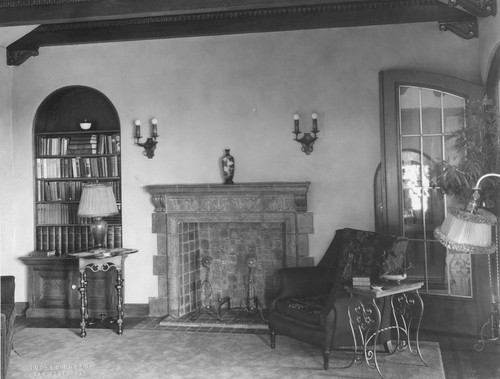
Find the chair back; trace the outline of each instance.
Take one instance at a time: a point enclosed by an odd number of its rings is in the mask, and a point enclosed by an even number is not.
[[[373,280],[378,279],[381,273],[383,264],[388,254],[404,255],[404,259],[400,260],[402,265],[405,265],[406,251],[408,241],[406,238],[374,232],[345,228],[336,231],[334,239],[318,266],[325,269],[329,268],[335,272],[335,283],[341,285],[352,284],[352,276],[369,276]]]

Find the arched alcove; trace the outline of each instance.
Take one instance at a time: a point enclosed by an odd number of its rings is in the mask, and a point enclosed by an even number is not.
[[[104,248],[122,248],[120,123],[116,109],[108,98],[96,89],[83,86],[66,86],[55,91],[45,98],[38,108],[34,119],[33,130],[35,210],[35,240],[34,253],[23,259],[33,280],[29,288],[29,295],[33,300],[27,312],[27,316],[74,317],[79,314],[80,302],[77,293],[72,289],[79,284],[78,258],[71,259],[73,253],[88,251],[96,245],[90,229],[91,217],[79,217],[78,212],[83,185],[97,182],[111,187],[119,213],[103,217],[108,225]],[[94,286],[89,287],[88,304],[94,317],[99,312],[103,314],[114,314],[118,302],[114,290],[117,273],[113,271],[110,276],[100,272],[87,274]],[[85,119],[91,123],[90,129],[84,130],[79,126]]]
[[[50,94],[41,104],[38,109],[35,117],[34,128],[34,133],[69,132],[76,132],[81,131],[79,124],[84,120],[89,120],[92,124],[91,131],[119,131],[120,127],[119,118],[116,109],[109,99],[99,91],[90,87],[82,86],[68,86],[57,90]]]
[[[83,86],[68,86],[54,91],[42,102],[37,111],[34,124],[34,162],[36,243],[34,249],[55,252],[56,256],[84,250],[95,245],[87,229],[91,221],[77,216],[81,190],[84,184],[99,182],[112,187],[119,211],[121,208],[121,184],[120,131],[119,118],[115,108],[109,99],[102,93],[92,88]],[[116,234],[108,236],[107,247],[121,247],[121,214],[109,217],[109,228]],[[84,131],[79,125],[84,119],[92,123],[90,129]]]

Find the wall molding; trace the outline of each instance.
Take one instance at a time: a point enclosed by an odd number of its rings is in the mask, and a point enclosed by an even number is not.
[[[125,321],[127,317],[149,317],[149,304],[145,303],[125,303],[123,307],[125,314]],[[29,307],[29,302],[15,302],[16,315],[26,317],[27,312]],[[70,316],[76,319],[80,319],[81,315],[79,309],[75,310],[68,310],[65,314]],[[39,315],[43,315],[47,317],[55,316],[49,313],[45,314],[40,313]],[[59,315],[60,312],[54,312]],[[114,316],[111,313],[110,316]]]

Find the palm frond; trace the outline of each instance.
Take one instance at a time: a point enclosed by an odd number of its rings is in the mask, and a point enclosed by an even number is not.
[[[448,161],[444,160],[437,164],[436,184],[445,193],[466,201],[472,192],[472,188],[480,177],[487,173],[499,171],[500,155],[500,144],[498,126],[498,109],[492,105],[486,95],[482,100],[467,104],[464,114],[462,126],[450,134],[449,138],[454,139],[454,148],[456,155],[454,162],[459,162],[453,164]],[[484,192],[498,191],[498,185],[487,185]],[[492,198],[491,194],[486,193],[486,198]]]

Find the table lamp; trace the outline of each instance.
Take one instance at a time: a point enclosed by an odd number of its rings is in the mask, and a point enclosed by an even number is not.
[[[94,219],[90,226],[90,229],[94,239],[94,247],[90,250],[95,252],[104,248],[105,246],[105,239],[107,235],[107,222],[101,218],[103,217],[118,214],[118,211],[114,194],[111,185],[95,183],[96,184],[83,184],[81,197],[77,214],[80,217],[85,217],[94,218]]]
[[[434,230],[434,235],[438,241],[442,243],[445,247],[459,253],[480,254],[487,255],[488,259],[489,277],[491,296],[491,314],[489,319],[482,327],[480,333],[480,340],[473,348],[479,352],[483,349],[486,342],[500,340],[499,315],[498,300],[500,295],[499,268],[498,252],[496,242],[493,238],[493,227],[497,225],[497,217],[491,213],[478,207],[480,184],[483,179],[490,177],[500,177],[500,174],[490,173],[480,177],[473,189],[474,190],[473,197],[464,210],[450,209],[447,216],[441,225]],[[492,254],[494,257],[494,264],[497,272],[493,276],[492,267]],[[492,277],[495,276],[495,284]],[[496,285],[496,294],[495,292],[494,285]]]

